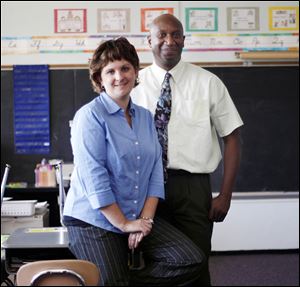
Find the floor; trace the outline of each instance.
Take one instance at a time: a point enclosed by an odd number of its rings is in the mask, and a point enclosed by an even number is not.
[[[293,250],[291,251],[263,252],[233,253],[229,254],[219,253],[213,253],[210,260],[210,267],[212,282],[212,286],[299,286],[299,250]]]

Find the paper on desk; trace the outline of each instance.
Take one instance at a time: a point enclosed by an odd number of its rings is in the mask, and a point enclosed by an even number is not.
[[[40,214],[44,212],[47,208],[49,205],[47,201],[43,201],[45,202],[37,202],[35,205],[35,214]]]
[[[25,232],[28,233],[44,233],[61,232],[67,232],[67,229],[64,227],[46,227],[44,228],[27,228]]]
[[[35,204],[35,208],[38,208],[47,207],[48,205],[47,201],[43,201],[45,202],[38,202]]]

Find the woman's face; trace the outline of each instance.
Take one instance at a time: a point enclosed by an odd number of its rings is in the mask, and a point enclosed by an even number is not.
[[[101,83],[104,87],[107,94],[111,97],[116,100],[121,100],[125,98],[129,95],[135,84],[135,81],[137,77],[138,72],[136,72],[132,64],[126,60],[122,59],[123,60],[117,60],[109,63],[102,69],[101,76]]]

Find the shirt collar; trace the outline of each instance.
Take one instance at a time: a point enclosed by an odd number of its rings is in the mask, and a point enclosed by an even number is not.
[[[113,114],[119,112],[120,110],[124,111],[123,110],[106,92],[101,92],[100,95],[101,98],[104,106],[109,114]],[[135,106],[131,100],[131,98],[130,97],[129,106],[129,111],[130,115],[134,117],[135,115]]]
[[[152,70],[155,77],[158,81],[160,85],[162,85],[165,75],[167,72],[171,74],[174,81],[175,82],[179,81],[182,75],[184,66],[184,62],[180,60],[176,66],[174,67],[169,71],[167,71],[158,66],[155,62],[152,65]]]
[[[133,117],[135,117],[135,105],[132,101],[130,97],[129,106],[129,114]]]

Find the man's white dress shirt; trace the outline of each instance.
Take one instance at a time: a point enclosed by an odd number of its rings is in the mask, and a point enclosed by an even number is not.
[[[223,82],[214,74],[198,66],[180,61],[174,68],[168,71],[172,76],[170,80],[172,97],[172,104],[171,117],[168,126],[168,168],[175,169],[182,169],[194,173],[211,173],[216,169],[222,157],[217,135],[221,137],[228,135],[237,128],[243,124],[238,112]],[[146,108],[154,115],[161,88],[166,72],[167,72],[155,64],[150,65],[139,72],[140,83],[131,93],[131,97],[133,102]]]

